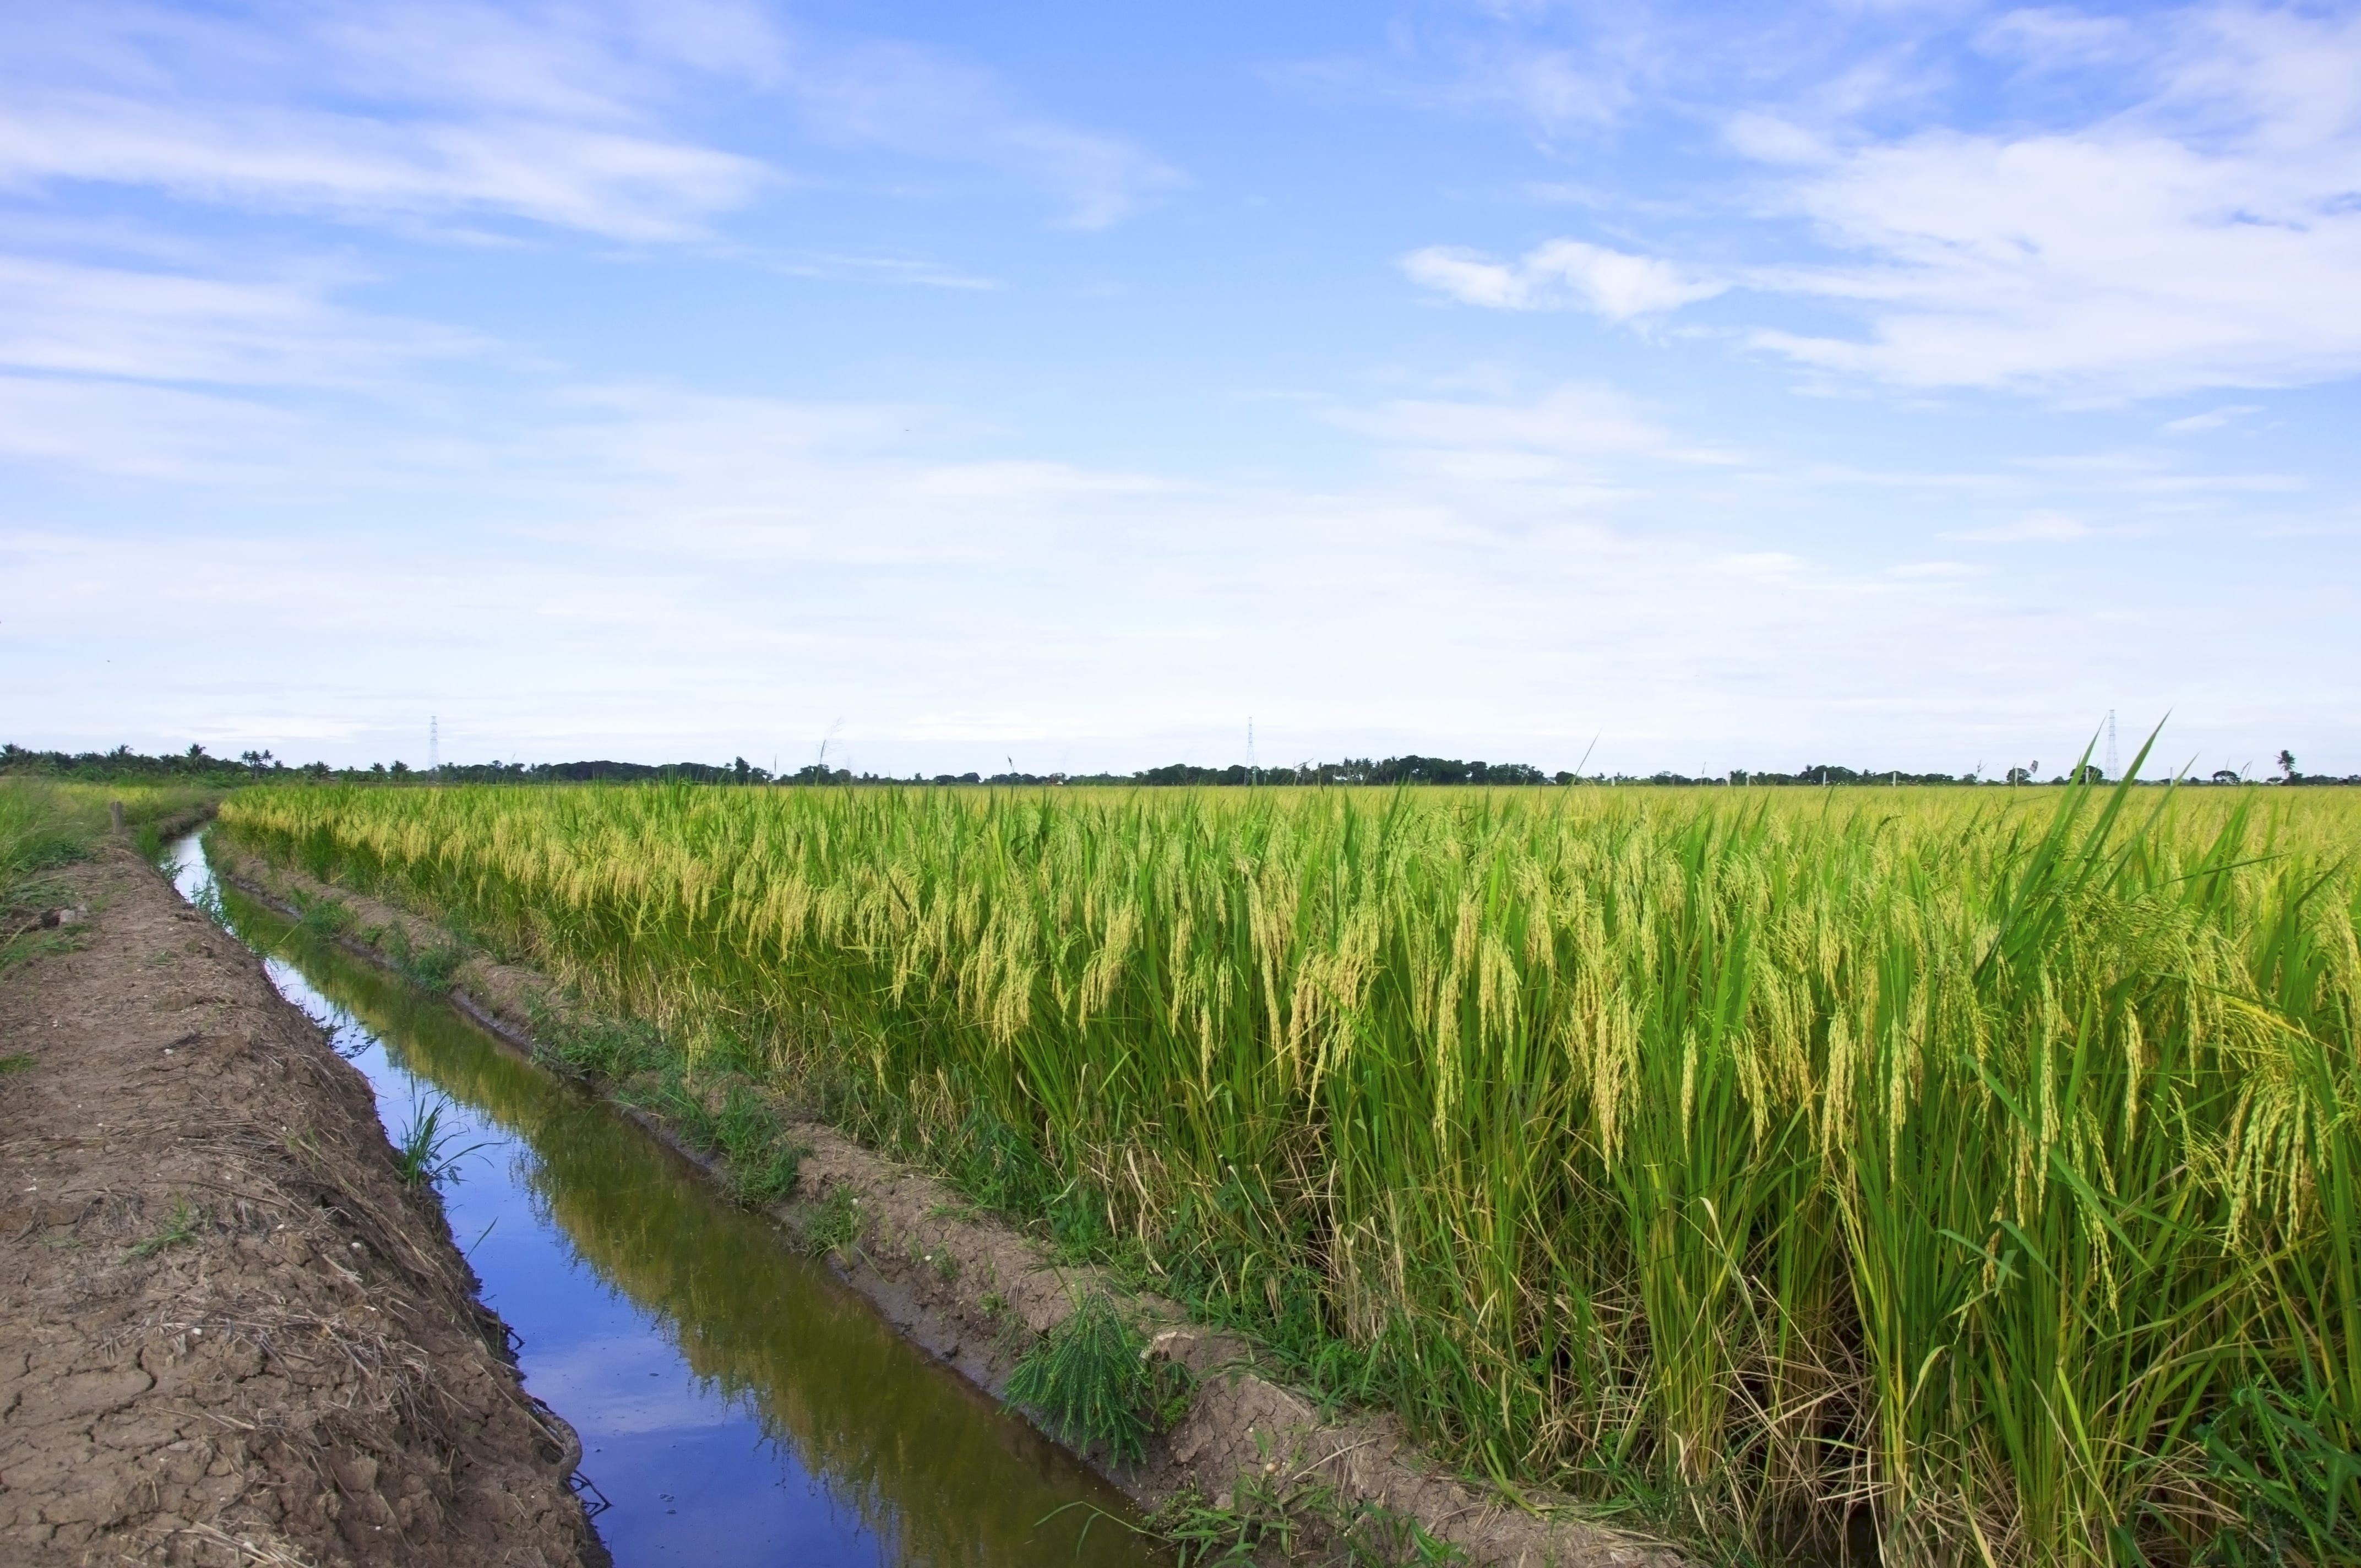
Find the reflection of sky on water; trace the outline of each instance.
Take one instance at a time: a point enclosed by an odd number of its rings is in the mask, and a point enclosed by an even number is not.
[[[397,1138],[426,1107],[440,1103],[447,1152],[467,1149],[444,1195],[453,1234],[483,1281],[482,1296],[518,1333],[528,1387],[576,1426],[585,1444],[584,1471],[614,1505],[597,1522],[618,1563],[875,1565],[928,1563],[993,1568],[1045,1563],[1117,1568],[1154,1562],[1125,1530],[1102,1523],[1074,1550],[1082,1509],[1038,1531],[1035,1522],[1077,1498],[1121,1507],[1095,1480],[892,1334],[865,1305],[779,1246],[765,1223],[721,1205],[633,1129],[501,1053],[450,1010],[338,955],[288,950],[267,963],[280,992],[321,1024],[376,1089],[381,1119]],[[193,839],[178,848],[182,892],[195,897],[212,880]],[[269,916],[244,912],[259,933]]]
[[[878,1563],[895,1560],[856,1518],[835,1507],[751,1413],[689,1368],[662,1321],[599,1277],[545,1215],[526,1180],[537,1164],[529,1147],[500,1125],[391,1062],[382,1043],[285,961],[273,961],[273,977],[289,999],[324,1024],[377,1091],[381,1118],[397,1135],[428,1106],[440,1104],[453,1150],[483,1145],[464,1159],[444,1195],[452,1230],[484,1284],[482,1295],[522,1340],[519,1356],[531,1389],[573,1423],[585,1442],[584,1470],[613,1505],[597,1522],[618,1563],[675,1562],[719,1564]]]

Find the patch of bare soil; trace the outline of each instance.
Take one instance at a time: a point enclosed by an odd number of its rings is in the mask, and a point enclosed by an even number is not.
[[[0,978],[0,1561],[30,1564],[570,1564],[604,1559],[566,1483],[579,1453],[573,1431],[525,1394],[433,1195],[401,1183],[366,1080],[331,1050],[321,1030],[275,992],[255,956],[198,916],[126,849],[71,872],[71,903],[88,912],[61,944]]]
[[[1187,1417],[1152,1442],[1145,1463],[1121,1470],[1085,1456],[1151,1513],[1191,1498],[1240,1515],[1296,1510],[1297,1541],[1315,1559],[1338,1525],[1359,1519],[1382,1530],[1410,1519],[1462,1552],[1470,1564],[1543,1568],[1680,1568],[1685,1560],[1668,1546],[1599,1524],[1565,1501],[1534,1490],[1520,1497],[1457,1476],[1418,1451],[1391,1414],[1362,1412],[1324,1420],[1318,1404],[1274,1376],[1246,1341],[1191,1323],[1176,1302],[1132,1295],[1101,1270],[1057,1265],[1045,1245],[991,1216],[935,1178],[866,1147],[788,1106],[796,1140],[807,1146],[797,1200],[774,1212],[782,1224],[799,1231],[845,1193],[858,1216],[858,1236],[831,1252],[832,1262],[902,1332],[989,1392],[1001,1395],[1023,1349],[1060,1323],[1095,1288],[1117,1294],[1155,1330],[1151,1354],[1185,1365],[1199,1383]],[[215,871],[291,915],[323,896],[343,901],[355,918],[341,946],[383,964],[390,944],[412,951],[448,939],[430,916],[315,879],[215,839]],[[453,1002],[519,1051],[532,1055],[535,1009],[564,1014],[566,1004],[546,975],[476,955],[455,971]],[[714,1162],[684,1144],[659,1115],[632,1107],[624,1112],[691,1161],[712,1169]],[[1291,1560],[1267,1551],[1258,1561]]]

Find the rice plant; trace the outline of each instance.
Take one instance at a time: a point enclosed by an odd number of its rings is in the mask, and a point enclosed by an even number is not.
[[[283,788],[233,796],[222,818],[265,852],[446,909],[609,1012],[641,1023],[684,1070],[721,1061],[940,1171],[970,1193],[1262,1338],[1326,1391],[1383,1401],[1454,1460],[1513,1484],[1548,1483],[1741,1550],[1840,1550],[1864,1512],[1889,1563],[2194,1563],[2225,1540],[2271,1540],[2309,1562],[2339,1475],[2361,1432],[2361,1067],[2356,1050],[2359,804],[2335,790],[2171,792],[2082,784],[2037,790],[1323,792]]]
[[[1117,1465],[1137,1464],[1145,1456],[1147,1439],[1185,1409],[1185,1374],[1170,1363],[1150,1360],[1146,1338],[1105,1292],[1093,1290],[1075,1303],[1074,1311],[1029,1347],[1012,1370],[1005,1392],[1006,1404],[1037,1412],[1053,1434],[1081,1451],[1102,1450]]]

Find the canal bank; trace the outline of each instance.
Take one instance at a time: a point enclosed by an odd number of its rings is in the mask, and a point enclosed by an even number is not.
[[[726,1201],[701,1172],[608,1104],[521,1058],[439,996],[308,932],[236,884],[215,885],[201,843],[192,839],[176,848],[183,888],[261,952],[277,989],[318,1023],[374,1088],[379,1114],[396,1140],[434,1114],[445,1210],[492,1305],[512,1331],[525,1384],[575,1424],[598,1533],[620,1567],[667,1563],[848,1568],[923,1563],[955,1568],[1142,1568],[1163,1560],[1121,1493],[917,1345],[763,1217]]]
[[[66,870],[61,938],[0,982],[0,1556],[12,1563],[544,1564],[551,1568],[603,1559],[568,1483],[579,1448],[568,1426],[526,1394],[433,1195],[398,1179],[365,1080],[333,1052],[318,1028],[274,991],[251,952],[203,919],[126,847]]]
[[[1681,1560],[1665,1547],[1600,1525],[1563,1502],[1454,1476],[1422,1457],[1390,1415],[1338,1416],[1275,1378],[1249,1343],[1189,1322],[1172,1303],[1134,1296],[1095,1268],[1061,1266],[1038,1239],[1015,1232],[931,1177],[863,1148],[818,1121],[799,1119],[792,1131],[804,1148],[800,1202],[773,1211],[791,1233],[848,1201],[859,1218],[855,1240],[831,1253],[845,1279],[872,1299],[899,1330],[987,1391],[1001,1393],[1017,1354],[1071,1314],[1077,1301],[1101,1289],[1125,1297],[1153,1334],[1151,1354],[1186,1369],[1197,1387],[1184,1413],[1150,1442],[1144,1463],[1101,1470],[1169,1527],[1177,1523],[1218,1551],[1246,1539],[1317,1550],[1303,1560],[1451,1561],[1504,1564],[1670,1565]],[[235,879],[288,911],[326,912],[344,946],[379,964],[414,967],[419,954],[445,953],[453,1000],[529,1055],[557,990],[546,976],[476,953],[461,959],[449,933],[430,917],[269,862],[232,843]],[[631,1112],[658,1138],[677,1136],[664,1118]],[[1267,1552],[1256,1561],[1296,1561]]]

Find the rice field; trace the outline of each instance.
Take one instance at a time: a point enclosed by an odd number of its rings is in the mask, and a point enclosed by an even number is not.
[[[969,1190],[1265,1337],[1327,1393],[1392,1406],[1440,1452],[1509,1486],[1553,1485],[1733,1555],[1879,1551],[1889,1564],[2361,1561],[2361,1058],[2356,1058],[2361,800],[2342,790],[1991,789],[1106,792],[657,787],[250,790],[221,813],[240,837],[313,871],[420,898],[619,1012],[654,1022],[686,1057],[764,1072],[869,1137],[929,1159]]]
[[[161,849],[160,828],[194,818],[220,795],[219,790],[182,784],[117,784],[64,782],[38,777],[0,776],[0,966],[5,966],[7,948],[19,916],[46,899],[61,895],[57,869],[87,857],[110,827],[109,802],[122,803],[126,822],[140,847],[150,854]]]

